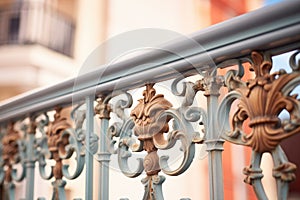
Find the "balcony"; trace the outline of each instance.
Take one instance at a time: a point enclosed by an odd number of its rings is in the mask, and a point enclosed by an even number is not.
[[[26,2],[16,3],[11,5],[1,6],[0,11],[0,45],[23,45],[38,44],[57,52],[69,56],[73,56],[73,48],[75,29],[75,25],[71,18],[69,18],[53,8],[50,4],[39,2]]]
[[[0,180],[3,190],[2,199],[24,198],[28,200],[37,199],[97,199],[101,200],[116,199],[201,199],[207,193],[206,197],[213,200],[226,199],[227,186],[226,181],[243,189],[234,191],[237,197],[252,199],[286,199],[299,198],[299,159],[297,155],[297,143],[293,143],[300,132],[300,103],[299,99],[300,69],[299,55],[300,41],[300,12],[299,1],[288,1],[257,10],[196,32],[188,37],[174,34],[177,38],[161,45],[147,45],[131,48],[126,46],[108,64],[91,69],[90,62],[83,66],[80,73],[77,77],[52,86],[17,96],[0,104],[1,157]],[[170,36],[170,32],[151,29],[127,33],[126,38],[130,41],[141,39],[148,41],[158,35]],[[123,47],[130,44],[126,41],[115,40],[102,47]],[[266,155],[270,156],[271,169],[266,171],[263,160]],[[288,62],[278,64],[278,58],[285,58]],[[187,193],[195,187],[195,194]],[[235,165],[227,165],[230,159]],[[243,178],[236,179],[241,173]],[[144,49],[137,53],[135,49]],[[105,52],[106,48],[98,51]]]

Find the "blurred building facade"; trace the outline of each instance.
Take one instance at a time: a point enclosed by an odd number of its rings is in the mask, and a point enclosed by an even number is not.
[[[94,0],[0,0],[0,100],[5,99],[35,88],[56,83],[69,77],[75,76],[88,55],[102,42],[115,35],[128,31],[141,28],[158,28],[170,30],[184,34],[188,34],[211,25],[263,6],[263,0],[194,0],[182,1],[167,0],[163,1],[157,0],[130,0],[126,1],[118,0],[104,0],[100,1]],[[224,160],[224,181],[225,199],[255,199],[252,189],[242,182],[244,176],[241,169],[249,163],[250,150],[243,147],[235,146],[225,143]],[[184,177],[177,177],[173,185],[172,178],[163,186],[168,193],[165,199],[173,199],[172,191],[177,190],[177,182],[186,183],[185,187],[178,188],[178,191],[182,191],[194,199],[200,196],[207,200],[209,196],[208,192],[207,161],[196,159]],[[83,196],[84,192],[79,190],[80,185],[71,183],[68,189],[70,198]],[[116,173],[112,172],[112,181],[118,189],[128,182],[127,178],[117,178]],[[36,180],[41,188],[37,192],[36,196],[51,194],[50,187],[47,194],[47,186],[43,186],[43,180]],[[265,176],[265,184],[270,186],[269,192],[275,187],[270,174]],[[265,169],[272,171],[270,160],[265,163]],[[111,188],[111,199],[116,199],[120,195],[115,193]],[[99,64],[105,62],[105,57],[100,58]],[[197,185],[191,182],[192,178],[198,180]],[[18,189],[22,195],[22,185]],[[123,187],[123,191],[128,191],[127,187]],[[270,196],[272,200],[272,192]]]
[[[183,2],[179,1],[143,1],[131,0],[127,1],[111,0],[96,1],[72,0],[0,0],[0,58],[1,76],[0,81],[1,93],[0,99],[4,99],[34,88],[55,83],[75,75],[87,56],[101,43],[111,37],[126,31],[142,28],[160,28],[170,30],[184,34],[188,34],[200,29],[256,8],[261,5],[261,0],[250,1],[242,0],[237,5],[236,1],[212,0],[191,0]]]

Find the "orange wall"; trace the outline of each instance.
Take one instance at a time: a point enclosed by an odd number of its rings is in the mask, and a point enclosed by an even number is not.
[[[246,0],[234,1],[236,0],[211,0],[211,23],[213,24],[218,23],[225,20],[242,14],[246,12],[247,11],[246,8],[247,8],[246,4]]]

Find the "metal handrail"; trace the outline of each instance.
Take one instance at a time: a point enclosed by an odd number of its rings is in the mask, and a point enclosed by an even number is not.
[[[56,105],[70,105],[72,100],[83,101],[85,96],[110,92],[114,89],[118,81],[121,79],[123,88],[117,89],[132,89],[143,85],[151,80],[156,82],[173,78],[177,75],[169,69],[176,69],[176,71],[183,74],[191,70],[195,67],[199,70],[207,69],[207,67],[226,60],[243,56],[248,54],[253,50],[267,50],[274,55],[294,49],[298,42],[300,42],[300,12],[299,1],[287,1],[282,3],[260,9],[199,31],[191,35],[189,40],[183,37],[161,46],[161,48],[167,50],[165,54],[160,51],[154,51],[146,53],[135,58],[132,58],[112,64],[107,68],[104,66],[100,66],[94,71],[46,88],[41,89],[35,92],[26,93],[3,102],[0,105],[0,122],[4,122],[16,118],[20,118],[25,116],[29,113],[42,112],[51,108]],[[190,39],[194,40],[203,47],[199,49],[192,45]],[[179,52],[182,58],[169,53],[169,52]],[[129,70],[133,72],[130,75],[125,73]],[[146,63],[156,63],[154,66]],[[191,67],[191,62],[196,64]],[[98,80],[101,73],[101,80]],[[76,88],[73,87],[76,82]]]

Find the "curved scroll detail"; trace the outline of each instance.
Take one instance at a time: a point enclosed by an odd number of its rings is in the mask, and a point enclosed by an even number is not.
[[[181,79],[176,79],[172,85],[173,94],[184,97],[181,108],[176,109],[172,109],[172,104],[161,94],[157,94],[153,86],[155,84],[147,84],[143,94],[144,98],[139,100],[138,105],[130,112],[134,123],[129,129],[133,129],[134,133],[139,139],[141,146],[147,153],[143,161],[144,169],[147,175],[143,182],[145,185],[145,190],[144,199],[149,199],[156,191],[159,195],[158,199],[162,198],[161,185],[154,187],[153,178],[157,177],[161,180],[165,179],[157,174],[161,171],[168,175],[175,176],[181,174],[188,169],[194,157],[195,151],[195,143],[199,143],[203,142],[203,138],[200,137],[200,133],[194,131],[193,126],[189,123],[194,122],[198,122],[200,119],[206,125],[207,119],[205,111],[200,108],[192,107],[195,95],[199,89],[194,83],[188,82],[183,83],[183,88],[181,92],[178,92],[177,85]],[[157,153],[159,149],[164,150],[172,148],[178,140],[181,141],[181,149],[183,152],[183,158],[182,162],[177,169],[170,169],[167,156],[159,157]],[[169,122],[173,122],[173,126],[170,131]],[[162,185],[163,181],[157,181]],[[130,155],[126,154],[126,159]],[[129,138],[131,133],[128,134]],[[127,141],[132,141],[131,139]]]
[[[2,155],[5,167],[7,165],[7,169],[5,173],[5,182],[9,183],[13,181],[14,180],[18,182],[23,180],[25,176],[25,168],[23,160],[21,160],[20,154],[25,151],[24,150],[24,145],[22,145],[21,138],[19,134],[19,132],[14,129],[14,123],[10,123],[8,126],[7,130],[7,134],[3,137],[2,142],[3,147],[2,151]],[[18,163],[21,163],[22,167],[20,175],[18,176],[17,170],[13,168],[13,164],[14,165]]]
[[[231,135],[234,136],[242,134],[240,143],[251,147],[256,151],[261,153],[273,151],[280,142],[280,141],[300,131],[300,123],[292,123],[296,126],[292,128],[287,128],[289,123],[281,123],[280,118],[277,116],[285,109],[291,114],[290,121],[296,122],[300,121],[299,112],[299,103],[295,96],[289,96],[284,90],[292,91],[286,85],[299,78],[299,72],[288,74],[283,70],[269,75],[272,65],[271,60],[264,59],[262,55],[254,51],[252,54],[253,63],[250,69],[255,72],[256,77],[246,82],[246,84],[240,85],[235,90],[239,95],[239,100],[238,109],[234,114],[232,120],[232,130]],[[241,133],[242,126],[248,117],[250,121],[249,126],[251,129],[251,133],[247,135]],[[232,103],[232,99],[227,96],[224,100],[225,104]],[[292,88],[294,88],[298,85],[293,85]],[[220,115],[224,110],[220,110]]]
[[[71,128],[66,129],[61,135],[58,141],[59,151],[59,155],[61,159],[68,159],[74,154],[72,153],[76,153],[76,157],[75,158],[76,162],[76,166],[73,174],[72,174],[68,171],[69,165],[65,164],[62,168],[62,172],[64,177],[68,179],[74,179],[78,177],[81,173],[83,169],[84,165],[85,151],[83,144],[85,140],[85,134],[82,128],[82,125],[85,118],[85,111],[81,111],[76,108],[75,112],[73,109],[72,113],[75,113],[72,117],[75,122],[75,129]]]
[[[293,54],[292,55],[290,58],[289,63],[291,67],[293,70],[294,71],[298,71],[300,68],[300,61],[299,59],[297,64],[297,60],[296,57],[300,52],[300,51],[298,51]]]
[[[231,60],[232,64],[238,63],[238,70],[230,70],[226,73],[225,78],[225,84],[229,90],[230,91],[234,90],[236,88],[240,87],[244,87],[245,85],[245,83],[241,81],[241,79],[244,75],[244,68],[242,64],[242,60]],[[228,64],[227,62],[226,64]]]
[[[111,94],[101,98],[97,101],[99,102],[95,109],[100,118],[110,119],[110,113],[114,113],[119,120],[111,124],[107,132],[107,141],[109,144],[107,149],[105,149],[105,154],[118,154],[118,159],[119,167],[123,174],[131,178],[137,177],[142,173],[144,169],[143,164],[143,158],[137,158],[138,164],[137,170],[133,171],[131,170],[128,163],[129,158],[132,156],[132,152],[142,151],[142,144],[137,142],[132,136],[132,131],[134,124],[125,111],[125,109],[130,108],[133,102],[132,97],[128,92],[124,92],[120,90],[121,91],[116,91]],[[118,147],[116,148],[114,147],[118,140]]]
[[[143,148],[142,143],[138,143],[135,139],[131,137],[132,135],[132,130],[134,126],[134,122],[130,119],[129,120],[125,122],[121,131],[119,146],[118,151],[118,160],[120,168],[123,174],[125,174],[127,177],[134,178],[138,176],[143,172],[144,168],[143,163],[143,159],[138,157],[137,162],[138,160],[138,166],[136,170],[135,171],[131,171],[128,164],[128,160],[131,156],[131,151],[136,152],[142,151]]]
[[[234,101],[240,98],[241,98],[241,94],[239,92],[233,91],[226,95],[219,106],[217,115],[218,117],[218,125],[223,134],[222,136],[224,139],[236,144],[243,145],[244,145],[243,140],[242,142],[242,137],[245,137],[245,134],[242,130],[238,129],[231,131],[229,120],[230,109]]]
[[[82,129],[82,124],[85,118],[85,113],[78,110],[76,110],[80,107],[76,107],[71,113],[71,116],[75,122],[75,128],[72,127],[67,120],[68,119],[61,116],[61,108],[55,108],[56,113],[54,115],[54,121],[49,122],[49,118],[47,114],[44,114],[46,118],[39,121],[38,127],[41,132],[42,136],[41,138],[37,139],[38,153],[39,170],[42,178],[48,180],[54,177],[55,181],[52,183],[53,187],[53,198],[61,198],[65,196],[63,188],[66,183],[63,179],[63,177],[70,179],[74,179],[78,177],[81,173],[84,167],[85,149],[83,144],[85,139],[85,135]],[[76,155],[75,159],[76,163],[75,168],[70,173],[68,164],[63,164],[63,160],[70,159],[74,152]],[[46,160],[54,160],[55,162],[54,166],[51,166],[50,170],[46,170],[47,164]],[[47,175],[46,171],[50,171]]]
[[[74,171],[72,175],[68,170],[69,166],[69,165],[66,164],[62,166],[62,175],[68,179],[74,179],[78,177],[81,173],[83,169],[84,165],[84,159],[85,153],[83,145],[84,138],[78,138],[78,134],[72,129],[66,129],[62,134],[59,140],[58,145],[60,146],[59,153],[59,157],[62,159],[68,159],[72,156],[75,151],[76,155],[76,163],[77,163]]]
[[[43,137],[39,139],[37,143],[40,148],[39,157],[39,166],[41,177],[49,181],[53,176],[57,180],[62,178],[63,176],[69,179],[74,179],[78,177],[81,173],[83,169],[84,165],[84,160],[85,150],[83,146],[83,142],[85,138],[84,133],[82,129],[82,124],[84,120],[85,116],[82,112],[78,112],[76,117],[73,110],[72,115],[76,125],[75,129],[71,128],[71,125],[66,121],[68,120],[60,115],[61,109],[57,107],[54,119],[54,121],[48,124],[49,120],[47,114],[45,120],[41,120],[39,124],[39,129],[41,130]],[[69,166],[67,164],[63,165],[62,160],[70,158],[74,153],[76,153],[76,160],[77,164],[72,175],[68,170]],[[52,159],[56,161],[55,165],[51,167],[50,174],[46,174],[46,159]],[[45,126],[48,126],[47,132],[43,131]]]
[[[8,198],[14,198],[15,192],[15,188],[14,181],[18,182],[22,181],[25,177],[25,167],[24,160],[21,159],[21,154],[23,153],[24,149],[21,141],[22,139],[18,131],[15,130],[14,126],[15,126],[14,122],[10,122],[7,126],[6,130],[1,140],[2,142],[0,146],[1,146],[0,172],[0,181],[7,189],[8,193],[10,197]],[[14,166],[18,164],[21,164],[21,168],[19,168],[20,170],[15,169]]]
[[[145,187],[144,199],[152,198],[155,193],[155,199],[159,199],[163,198],[161,186],[165,178],[157,174],[161,171],[168,175],[176,176],[188,169],[194,157],[195,151],[195,143],[202,143],[204,139],[199,132],[195,131],[191,123],[198,123],[206,127],[207,121],[206,113],[203,109],[192,106],[196,94],[199,89],[196,84],[189,82],[184,82],[182,91],[178,92],[177,87],[181,79],[176,79],[172,85],[172,92],[176,95],[184,97],[181,108],[176,109],[172,109],[172,104],[161,94],[157,94],[152,84],[147,84],[146,88],[143,92],[144,99],[138,100],[138,105],[130,112],[130,118],[124,110],[132,106],[132,97],[128,92],[117,91],[101,100],[96,109],[98,114],[109,120],[110,116],[100,111],[104,109],[108,112],[114,113],[119,120],[112,123],[108,129],[108,136],[110,144],[109,153],[117,153],[119,166],[123,174],[131,178],[138,177],[144,170],[148,176],[143,180]],[[159,149],[164,150],[172,148],[178,140],[182,143],[181,148],[184,157],[180,166],[176,169],[171,169],[168,165],[168,156],[160,156],[156,153]],[[130,169],[129,162],[134,152],[140,152],[144,150],[148,154],[143,158],[137,158],[137,166],[135,170]],[[115,149],[116,140],[119,148]],[[121,98],[115,102],[115,97]],[[172,128],[169,127],[172,121]]]
[[[19,140],[17,141],[18,147],[19,157],[17,162],[21,164],[21,168],[18,169],[20,170],[14,169],[13,168],[11,175],[13,180],[20,182],[24,179],[26,175],[25,164],[25,160],[26,156],[24,155],[26,151],[26,147],[27,148],[24,140]],[[22,172],[19,172],[20,171]]]
[[[120,95],[125,95],[126,98],[124,99],[118,99],[116,103],[113,106],[112,111],[124,122],[127,118],[127,117],[124,111],[126,108],[130,108],[132,106],[133,100],[131,94],[127,93],[129,92],[124,92],[122,93],[117,93]]]
[[[163,155],[160,160],[160,165],[164,173],[168,175],[176,176],[181,174],[188,169],[194,157],[195,151],[195,147],[193,141],[194,136],[193,133],[195,133],[191,125],[181,117],[181,115],[178,111],[174,110],[169,110],[164,112],[158,120],[159,121],[161,117],[166,118],[168,117],[174,120],[173,132],[172,130],[168,135],[167,140],[165,140],[163,135],[156,135],[153,139],[154,145],[159,149],[168,149],[172,148],[175,144],[177,140],[180,140],[182,145],[181,148],[184,154],[182,162],[178,168],[174,170],[171,170],[167,163],[168,157]]]
[[[53,172],[52,170],[48,170],[50,171],[48,175],[46,172],[47,171],[46,168],[47,165],[46,160],[52,159],[51,158],[51,152],[49,151],[47,142],[48,140],[46,131],[46,127],[48,126],[50,122],[49,117],[46,112],[43,115],[45,118],[40,119],[37,124],[38,129],[42,136],[41,137],[36,139],[36,144],[38,148],[38,155],[39,171],[42,178],[46,180],[50,180],[53,176]]]
[[[297,52],[291,56],[290,62],[293,72],[288,74],[285,70],[280,70],[271,74],[272,63],[267,55],[263,55],[257,52],[252,52],[251,57],[251,65],[250,70],[255,72],[255,77],[245,82],[240,79],[230,72],[226,80],[226,86],[233,90],[227,94],[220,104],[218,111],[218,122],[222,132],[222,137],[228,141],[233,143],[251,147],[253,149],[251,165],[243,170],[246,177],[245,182],[254,186],[255,191],[259,199],[267,199],[264,189],[261,183],[261,179],[263,175],[260,167],[262,154],[266,152],[270,152],[273,158],[274,163],[273,176],[277,179],[278,199],[287,199],[288,183],[296,178],[294,173],[296,166],[288,161],[279,144],[284,139],[300,132],[300,105],[296,95],[290,94],[300,83],[299,62],[297,65],[295,57],[299,52]],[[231,118],[231,127],[229,123],[230,108],[235,100],[238,100],[238,108]],[[279,115],[285,109],[290,115],[288,120],[281,121]],[[247,125],[250,130],[249,134],[243,133],[243,126]],[[246,124],[246,120],[250,121]]]
[[[133,102],[131,94],[127,93],[129,92],[124,92],[120,91],[119,92],[115,92],[114,95],[109,96],[106,101],[110,101],[112,97],[117,97],[115,96],[121,97],[113,104],[112,108],[112,112],[116,114],[117,116],[122,122],[116,122],[112,124],[109,128],[108,133],[108,135],[110,139],[110,144],[109,151],[113,154],[117,153],[119,149],[115,149],[114,146],[116,142],[113,138],[116,137],[120,137],[120,136],[125,130],[125,132],[129,130],[127,130],[128,124],[128,117],[125,112],[125,109],[130,108]]]

